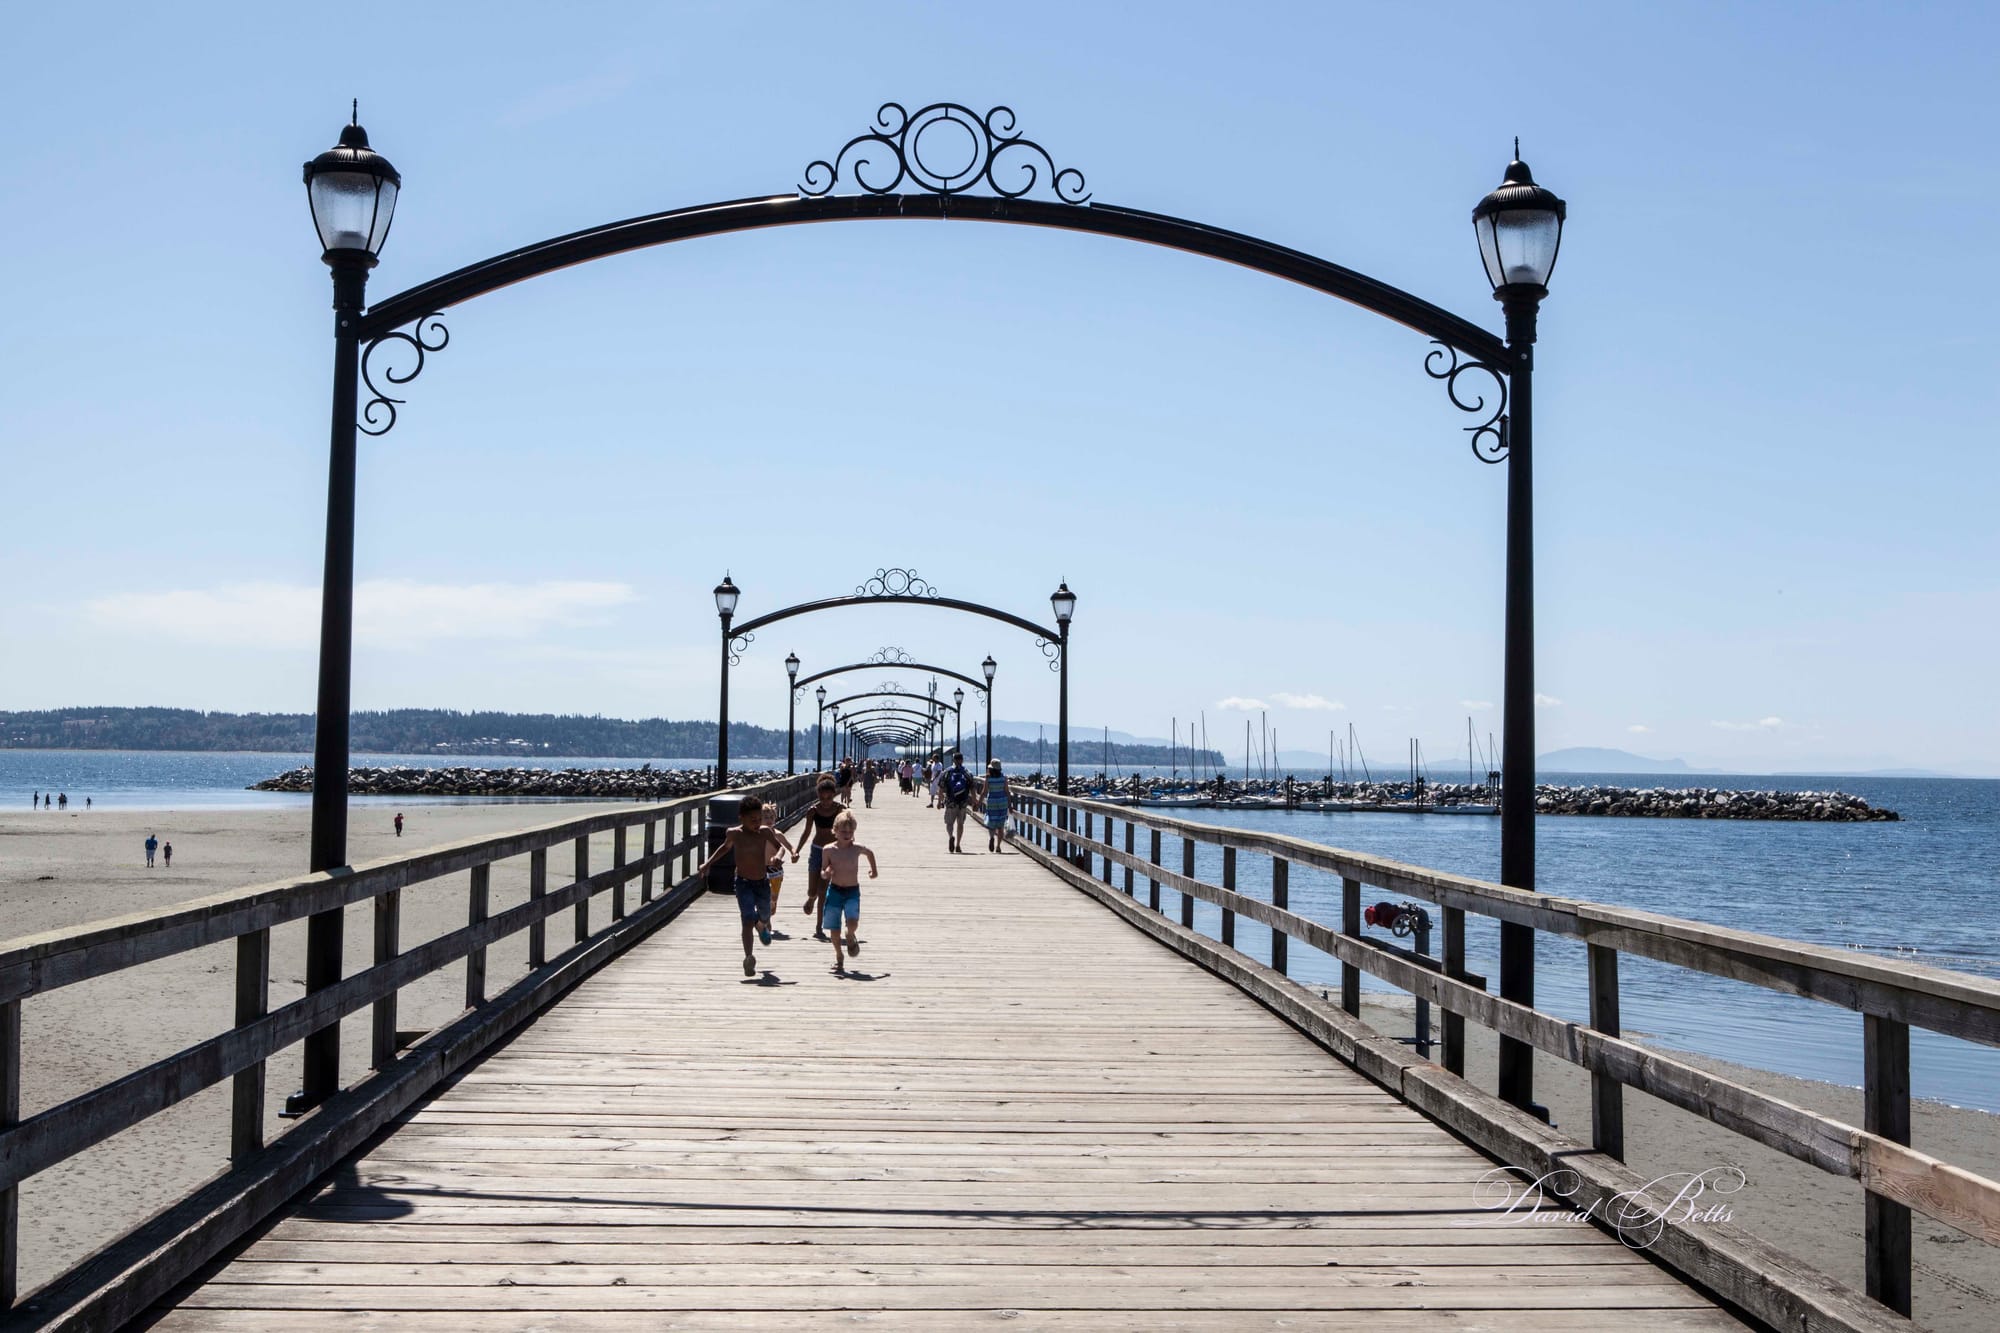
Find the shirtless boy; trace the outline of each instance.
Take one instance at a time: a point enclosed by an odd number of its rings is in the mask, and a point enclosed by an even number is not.
[[[769,863],[779,848],[792,853],[792,844],[776,829],[764,826],[762,802],[751,796],[741,801],[739,826],[729,829],[718,847],[702,865],[697,875],[703,875],[725,856],[733,857],[734,887],[741,917],[744,955],[743,970],[745,977],[754,977],[757,971],[753,943],[753,930],[767,946],[770,942],[770,891],[767,877]]]
[[[860,903],[859,868],[862,858],[867,860],[869,879],[877,878],[876,861],[872,850],[855,842],[857,820],[851,811],[842,811],[833,823],[834,841],[823,849],[822,862],[827,882],[825,891],[824,928],[831,935],[835,953],[835,974],[846,976],[840,933],[843,917],[846,923],[845,954],[850,956],[859,954],[857,934]]]
[[[835,799],[835,779],[829,776],[818,780],[818,801],[806,809],[806,817],[811,826],[811,837],[807,897],[803,911],[814,920],[814,939],[825,940],[825,933],[820,927],[819,916],[823,903],[825,880],[822,865],[823,848],[834,841],[835,818],[847,808]],[[800,853],[795,849],[791,859],[796,862]]]

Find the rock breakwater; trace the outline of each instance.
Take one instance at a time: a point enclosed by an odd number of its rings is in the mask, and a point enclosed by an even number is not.
[[[582,799],[671,799],[703,794],[713,789],[711,769],[661,770],[648,765],[633,769],[571,769],[446,767],[358,767],[349,769],[349,794],[368,796],[558,797]],[[250,791],[309,792],[313,789],[314,769],[304,766],[251,785]],[[748,787],[784,776],[779,771],[731,771],[730,788]]]

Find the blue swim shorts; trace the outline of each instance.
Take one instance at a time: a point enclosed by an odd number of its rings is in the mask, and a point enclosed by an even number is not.
[[[839,930],[843,916],[849,925],[858,924],[861,892],[859,886],[845,887],[827,885],[825,892],[822,927],[828,931]]]
[[[770,915],[771,895],[768,881],[761,879],[745,879],[737,876],[734,881],[735,892],[742,920],[746,922],[754,922],[768,919]]]

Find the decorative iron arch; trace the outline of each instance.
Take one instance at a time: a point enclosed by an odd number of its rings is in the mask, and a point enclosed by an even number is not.
[[[966,685],[983,699],[988,688],[983,680],[940,666],[913,661],[906,656],[905,660],[886,664],[870,660],[827,669],[798,678],[793,687],[795,697],[802,697],[801,692],[814,683],[843,674],[883,669],[885,665],[892,669],[905,669],[948,677]]]
[[[941,697],[933,698],[927,695],[893,691],[869,690],[850,695],[838,700],[829,700],[826,707],[830,709],[841,706],[852,700],[877,698],[928,701],[936,704],[940,709],[953,713],[962,712],[960,707]],[[859,714],[842,713],[842,717]]]

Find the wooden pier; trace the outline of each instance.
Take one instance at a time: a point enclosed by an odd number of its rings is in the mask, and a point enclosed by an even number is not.
[[[16,1304],[0,1329],[140,1327],[167,1333],[885,1328],[1216,1329],[1715,1330],[1757,1326],[1892,1333],[1920,1326],[1728,1227],[1671,1227],[1642,1253],[1547,1196],[1529,1218],[1498,1206],[1520,1190],[1498,1168],[1578,1171],[1584,1203],[1625,1187],[1617,1091],[1629,1083],[1863,1184],[1870,1202],[1871,1278],[1906,1263],[1909,1208],[1993,1241],[2000,1186],[1896,1144],[1893,1095],[1864,1132],[1708,1077],[1616,1037],[1616,957],[1600,978],[1599,951],[1684,952],[1706,971],[1759,966],[1786,989],[1878,1008],[1990,1038],[2000,986],[1745,936],[1593,907],[1593,970],[1611,1022],[1587,1029],[1485,995],[1451,952],[1434,969],[1289,912],[1284,866],[1316,863],[1433,901],[1445,912],[1531,913],[1539,930],[1579,931],[1580,905],[1297,842],[1039,795],[1027,799],[1006,854],[948,855],[938,814],[884,786],[861,824],[884,875],[863,885],[863,949],[842,979],[801,913],[804,875],[793,875],[755,978],[742,975],[735,904],[691,879],[702,801],[635,808],[0,946],[0,1006],[151,958],[236,937],[240,1025],[222,1038],[17,1125],[0,1124],[0,1189],[213,1082],[236,1083],[236,1166],[185,1203]],[[1593,1143],[1573,1141],[1360,1023],[1340,995],[1329,1001],[1284,977],[1287,947],[1316,947],[1427,998],[1447,1013],[1445,1066],[1467,1017],[1589,1067],[1600,1081]],[[315,1022],[369,1008],[386,1040],[373,1071],[272,1144],[257,1141],[264,1063]],[[376,902],[378,961],[332,990],[266,1014],[258,997],[259,933],[342,902]],[[469,871],[468,926],[404,952],[381,927],[402,885]],[[468,962],[466,1013],[410,1046],[395,1037],[395,988],[457,958]],[[495,995],[485,993],[485,950],[525,934],[533,970]],[[488,915],[492,866],[511,857],[532,862],[532,897]],[[1230,948],[1238,916],[1272,926],[1270,966]],[[1224,845],[1222,886],[1194,878],[1196,840]],[[1870,1017],[1871,1069],[1895,1069],[1888,1021]],[[537,925],[575,911],[576,944],[551,951]],[[1196,899],[1224,908],[1221,940],[1191,930]],[[575,843],[575,879],[551,877],[549,851]],[[767,788],[790,811],[802,800],[802,779]],[[1237,879],[1264,855],[1264,898]]]

